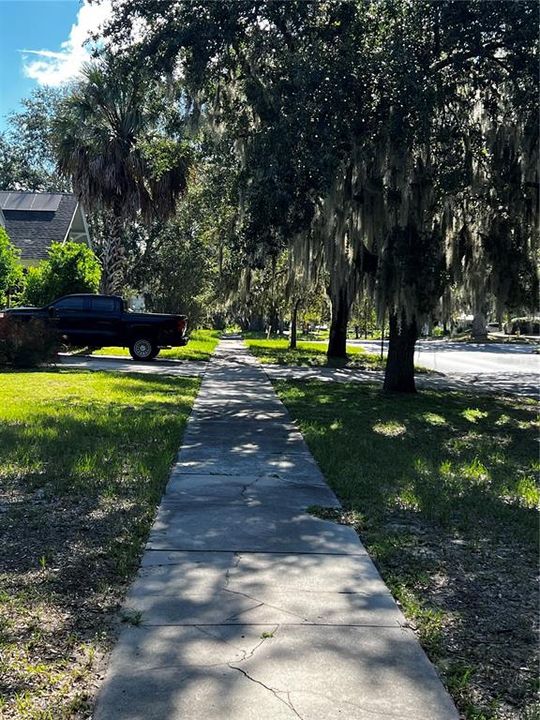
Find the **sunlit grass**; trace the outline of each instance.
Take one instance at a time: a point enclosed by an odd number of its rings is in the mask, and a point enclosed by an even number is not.
[[[54,491],[72,491],[80,487],[86,492],[147,493],[149,481],[162,477],[171,460],[171,454],[162,451],[172,443],[178,443],[178,424],[184,421],[198,387],[198,381],[190,379],[180,383],[168,378],[155,376],[144,377],[97,373],[36,372],[36,373],[3,373],[0,391],[0,481],[7,482],[24,479],[26,486],[50,484]],[[140,478],[146,482],[141,488],[136,487]]]
[[[191,332],[189,342],[185,346],[161,350],[159,354],[159,358],[170,359],[208,361],[217,346],[221,334],[220,331],[202,329]],[[91,353],[94,355],[105,355],[124,356],[129,357],[129,352],[127,348],[113,347],[105,347]]]
[[[2,679],[0,717],[38,720],[86,717],[100,659],[111,645],[111,619],[127,583],[135,569],[200,383],[197,379],[62,371],[58,372],[16,372],[0,374],[0,483],[2,507],[0,518],[3,549],[0,559],[0,672]]]
[[[390,421],[374,423],[373,427],[373,431],[378,434],[390,437],[397,437],[406,433],[408,428],[403,424],[394,420],[388,420]]]
[[[259,337],[254,334],[244,335],[244,340],[250,351],[262,363],[292,366],[309,366],[318,367],[322,366],[355,368],[362,370],[384,370],[386,363],[386,354],[382,360],[380,354],[368,353],[362,346],[347,344],[347,359],[343,360],[334,358],[329,360],[326,354],[327,350],[327,343],[320,342],[298,341],[296,350],[290,350],[288,339],[267,339]],[[432,372],[421,366],[414,366],[417,373]]]
[[[251,353],[264,363],[297,366],[323,366],[328,364],[328,359],[326,355],[326,344],[316,342],[298,341],[296,350],[289,349],[287,339],[264,339],[246,337],[245,341]],[[382,369],[384,364],[379,355],[367,353],[361,346],[349,345],[347,349],[348,361],[339,364],[368,369]]]

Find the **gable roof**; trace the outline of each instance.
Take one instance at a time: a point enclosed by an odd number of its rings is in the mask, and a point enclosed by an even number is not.
[[[42,193],[11,191],[0,191],[0,212],[3,216],[5,228],[12,242],[21,252],[21,259],[24,261],[45,259],[49,248],[52,242],[63,242],[72,228],[76,214],[82,215],[76,195],[65,193]],[[86,233],[79,233],[79,237],[73,239],[89,242]],[[83,226],[85,221],[81,216]]]

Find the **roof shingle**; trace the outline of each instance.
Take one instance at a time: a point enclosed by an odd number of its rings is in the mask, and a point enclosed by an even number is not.
[[[21,260],[39,260],[47,258],[47,252],[52,242],[62,242],[66,236],[78,205],[77,198],[72,194],[53,194],[60,198],[57,211],[25,210],[15,210],[3,209],[6,230],[13,244],[21,250]]]

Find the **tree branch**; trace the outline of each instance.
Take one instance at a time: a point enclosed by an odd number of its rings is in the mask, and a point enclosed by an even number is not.
[[[463,51],[459,51],[430,65],[430,69],[432,72],[436,72],[444,68],[457,62],[466,62],[476,58],[493,60],[494,58],[492,53],[505,47],[498,43],[496,44],[487,45],[481,48],[477,48],[473,50]]]
[[[362,243],[359,250],[355,255],[354,264],[357,270],[361,273],[365,273],[371,276],[375,276],[378,266],[378,256],[374,253],[367,249],[367,247]]]

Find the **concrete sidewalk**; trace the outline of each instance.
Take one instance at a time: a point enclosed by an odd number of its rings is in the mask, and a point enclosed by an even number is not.
[[[207,372],[142,561],[141,569],[128,597],[127,606],[141,624],[125,626],[113,653],[94,716],[95,720],[286,720],[334,720],[384,718],[408,720],[458,720],[455,707],[352,528],[314,518],[304,511],[311,505],[334,506],[338,503],[264,373],[239,340],[223,340]]]

